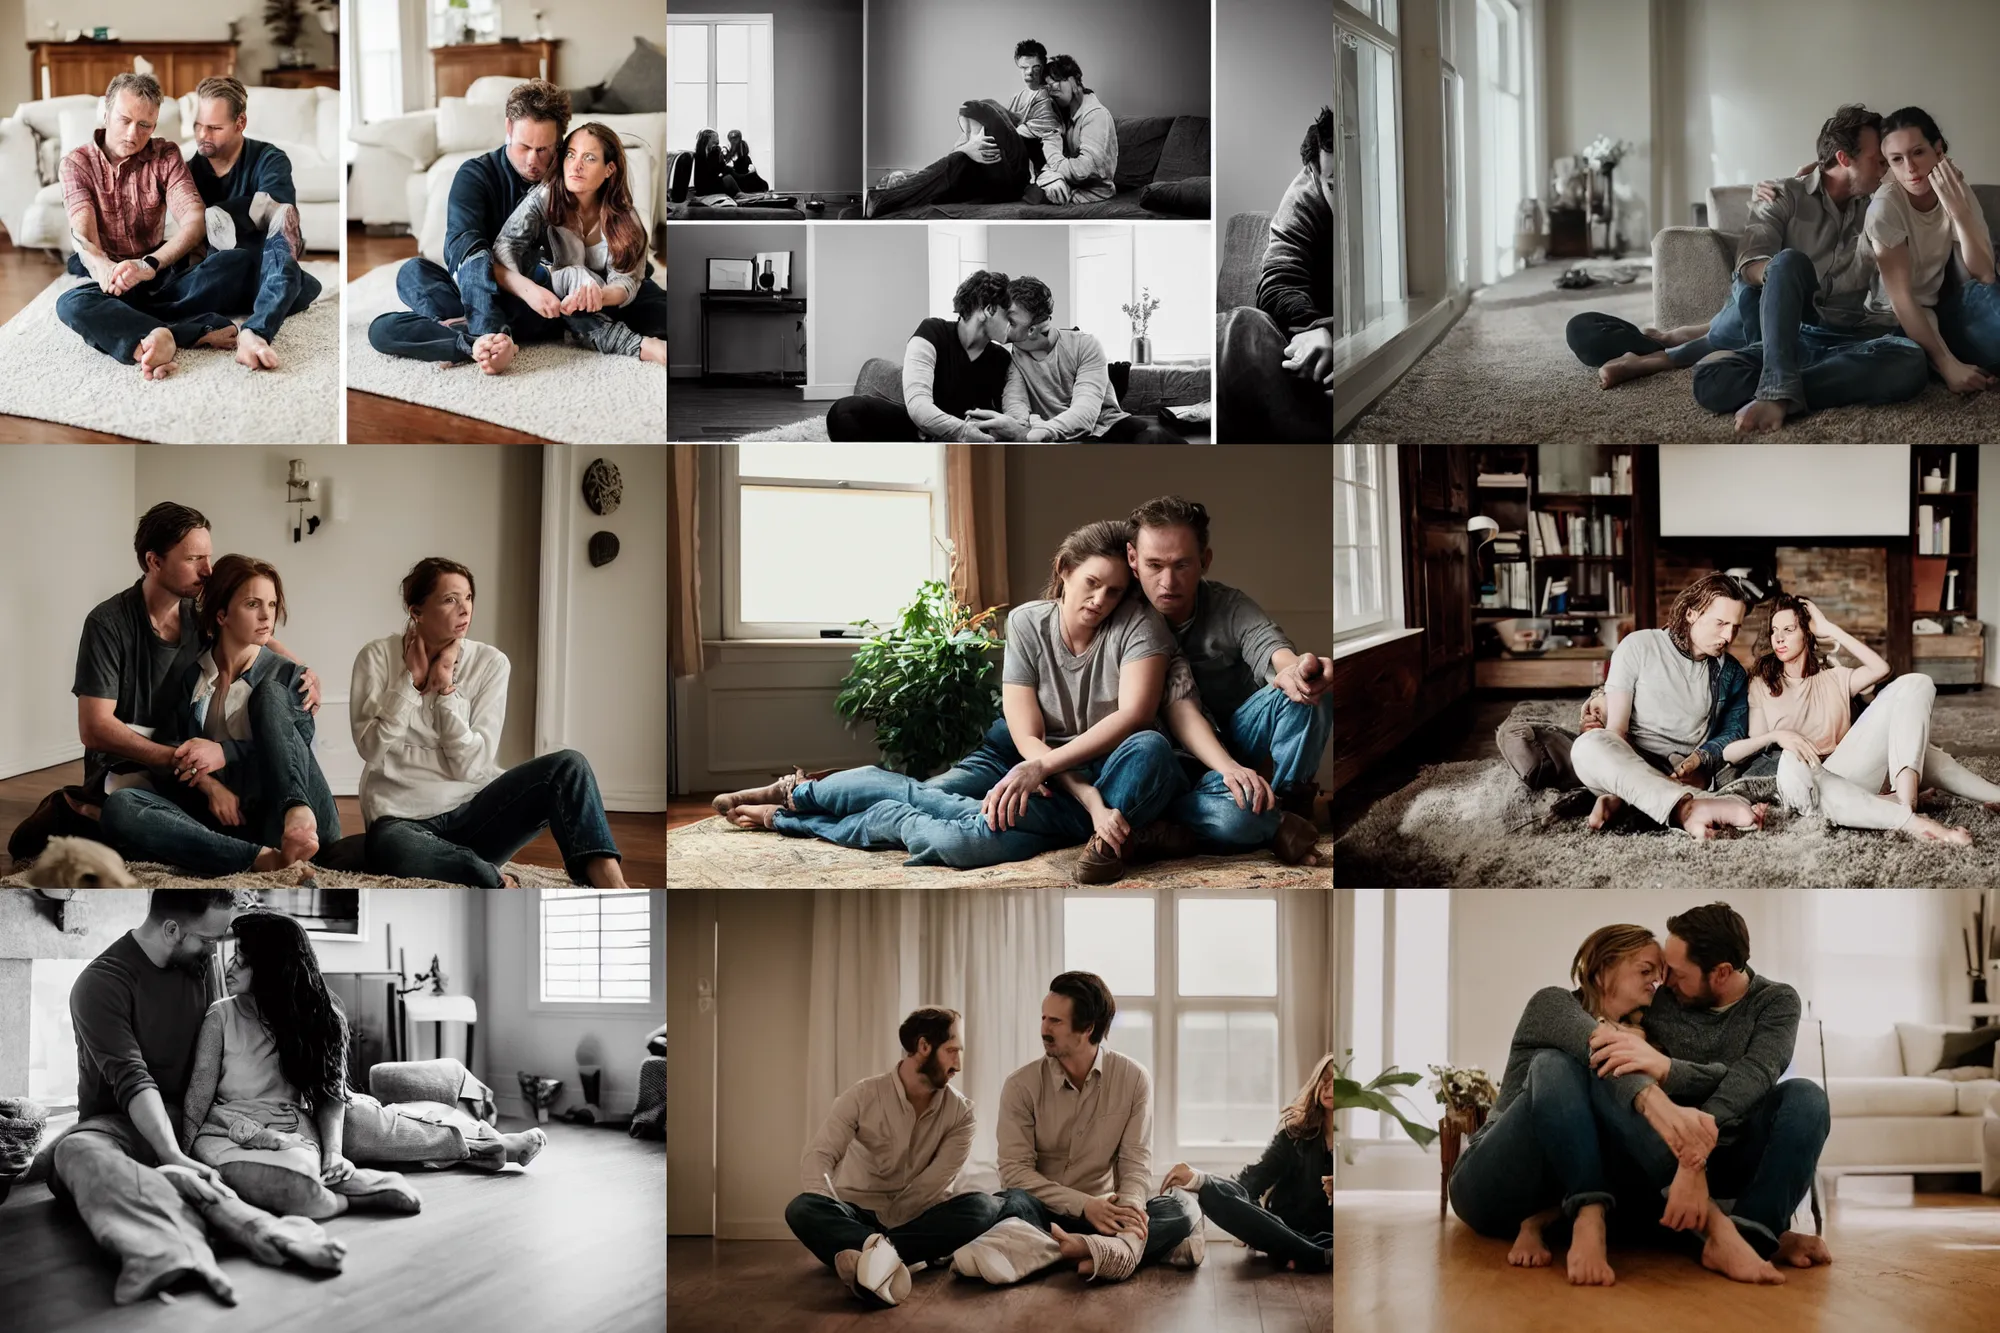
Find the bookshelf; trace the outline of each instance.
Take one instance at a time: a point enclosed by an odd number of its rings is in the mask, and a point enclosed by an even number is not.
[[[1953,617],[1964,616],[1969,622],[1961,631],[1942,635],[1916,634],[1911,639],[1914,667],[1935,677],[1940,684],[1978,684],[1983,674],[1983,628],[1977,618],[1979,448],[1972,446],[1911,446],[1911,598],[1909,604],[1913,616],[1948,623]]]

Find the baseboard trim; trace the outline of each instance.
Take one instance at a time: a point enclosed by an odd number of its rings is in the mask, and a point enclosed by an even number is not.
[[[600,796],[607,811],[625,813],[645,813],[664,812],[667,802],[667,794],[663,784],[601,790]]]
[[[849,396],[854,392],[852,383],[808,383],[800,387],[803,399],[809,401],[830,401]]]
[[[79,741],[67,740],[34,751],[0,758],[0,779],[13,778],[70,762],[83,757],[83,749]]]
[[[1335,437],[1395,384],[1452,326],[1470,305],[1469,295],[1437,300],[1429,309],[1409,319],[1407,326],[1347,365],[1337,367],[1333,430]]]

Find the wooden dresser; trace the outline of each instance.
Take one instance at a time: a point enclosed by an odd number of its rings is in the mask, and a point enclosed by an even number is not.
[[[57,42],[35,41],[27,43],[31,53],[31,87],[35,100],[78,94],[102,96],[111,79],[120,73],[133,71],[133,57],[142,56],[148,61],[169,98],[191,93],[204,77],[236,75],[238,43],[226,41],[165,41]]]
[[[521,79],[540,78],[555,83],[557,51],[561,38],[483,43],[468,43],[432,48],[436,97],[462,97],[477,78],[499,75]]]
[[[258,82],[263,86],[287,89],[327,88],[337,90],[340,86],[340,71],[336,68],[282,67],[263,70]]]

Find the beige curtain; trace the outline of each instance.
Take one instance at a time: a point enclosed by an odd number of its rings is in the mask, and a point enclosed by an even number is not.
[[[946,451],[949,534],[958,555],[958,571],[953,588],[963,602],[977,612],[1010,602],[1007,575],[1005,449],[1001,445],[947,444]]]
[[[669,668],[670,678],[699,675],[701,668],[699,537],[696,527],[698,445],[670,445],[667,481],[668,511],[668,540],[667,544]]]

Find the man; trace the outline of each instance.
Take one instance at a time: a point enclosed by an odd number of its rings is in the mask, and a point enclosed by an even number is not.
[[[448,196],[444,266],[418,255],[406,261],[398,272],[397,291],[409,309],[379,315],[369,326],[369,343],[385,354],[456,364],[473,361],[487,374],[501,374],[512,364],[521,343],[559,339],[565,326],[559,317],[545,317],[499,283],[492,242],[527,191],[557,170],[571,112],[568,92],[542,79],[531,79],[513,88],[505,105],[506,141],[500,148],[462,163],[453,179]]]
[[[176,1136],[209,998],[210,959],[237,912],[233,890],[153,890],[146,921],[114,942],[85,968],[70,992],[70,1010],[77,1036],[79,1119],[53,1146],[51,1191],[71,1199],[93,1237],[122,1261],[113,1299],[130,1305],[195,1276],[226,1304],[235,1304],[232,1286],[216,1265],[205,1231],[211,1225],[268,1265],[292,1260],[337,1272],[346,1248],[304,1217],[277,1218],[237,1197],[216,1169],[182,1153]],[[546,1139],[537,1131],[507,1137],[462,1112],[386,1106],[358,1092],[349,1101],[337,1150],[350,1160],[446,1165],[461,1161],[490,1170],[531,1158]],[[357,1169],[345,1178],[322,1177],[328,1188],[358,1203],[399,1212],[419,1212],[422,1200],[398,1174]]]
[[[955,320],[933,317],[922,320],[905,345],[900,382],[901,403],[866,392],[836,400],[827,413],[827,429],[831,440],[868,442],[940,440],[992,443],[994,439],[971,416],[983,409],[987,419],[997,416],[1009,371],[1008,276],[983,269],[963,279],[952,297]]]
[[[1667,992],[1644,1010],[1644,1036],[1604,1023],[1592,1037],[1592,1110],[1607,1130],[1605,1152],[1624,1156],[1615,1166],[1635,1189],[1619,1191],[1620,1213],[1703,1237],[1702,1263],[1737,1281],[1774,1284],[1785,1281],[1773,1262],[1801,1268],[1832,1261],[1822,1238],[1789,1230],[1790,1218],[1807,1195],[1831,1124],[1826,1093],[1810,1079],[1780,1080],[1792,1060],[1802,1004],[1796,991],[1750,970],[1748,925],[1727,903],[1717,902],[1689,910],[1667,920]],[[1614,1084],[1638,1084],[1638,1096],[1620,1098]]]
[[[1023,196],[1029,203],[1078,204],[1108,200],[1116,192],[1115,177],[1118,160],[1118,145],[1114,116],[1084,84],[1080,66],[1074,57],[1064,54],[1049,59],[1046,74],[1048,92],[1058,111],[1061,139],[1060,152],[1048,157]]]
[[[1177,495],[1163,495],[1132,512],[1133,536],[1126,553],[1136,582],[1173,631],[1192,677],[1194,698],[1234,762],[1223,769],[1204,768],[1193,790],[1170,806],[1169,819],[1190,829],[1210,850],[1232,853],[1267,845],[1289,864],[1314,864],[1316,777],[1333,731],[1330,657],[1300,652],[1252,599],[1235,588],[1204,577],[1213,560],[1206,507]],[[1177,703],[1171,672],[1165,708]],[[1267,762],[1273,772],[1268,782],[1256,769]]]
[[[953,1256],[956,1271],[1002,1286],[1059,1261],[1073,1262],[1082,1277],[1115,1281],[1129,1277],[1141,1263],[1165,1260],[1183,1268],[1199,1265],[1205,1252],[1198,1205],[1180,1189],[1149,1198],[1152,1082],[1144,1066],[1101,1045],[1116,1013],[1115,999],[1099,975],[1072,971],[1054,978],[1041,1011],[1043,1058],[1012,1073],[1003,1086],[998,1143],[1003,1208],[1001,1222]]]
[[[238,329],[235,360],[250,370],[275,369],[281,364],[271,345],[284,318],[307,309],[323,290],[318,280],[301,269],[297,260],[304,250],[289,156],[273,144],[247,138],[247,90],[233,77],[211,76],[197,85],[194,130],[197,153],[189,172],[206,208],[206,228],[209,244],[221,253],[241,248],[257,257],[255,284],[243,303],[252,305],[252,316]]]
[[[1589,818],[1590,829],[1600,830],[1624,804],[1631,803],[1659,824],[1679,826],[1698,840],[1713,838],[1718,825],[1760,830],[1768,807],[1733,797],[1703,797],[1724,768],[1723,749],[1747,734],[1747,674],[1728,650],[1747,612],[1748,596],[1734,578],[1712,572],[1690,583],[1674,600],[1666,629],[1639,630],[1622,638],[1613,654],[1605,687],[1603,727],[1584,731],[1572,744],[1569,756],[1577,781],[1600,795]]]
[[[996,439],[1034,442],[1081,439],[1125,443],[1186,443],[1186,438],[1154,416],[1128,414],[1120,408],[1102,347],[1096,336],[1073,329],[1052,329],[1053,295],[1045,282],[1026,275],[1008,284],[1010,365],[999,413],[975,409],[967,418]]]
[[[1046,47],[1031,39],[1016,44],[1013,60],[1024,84],[1005,107],[991,99],[970,99],[958,111],[960,140],[947,155],[916,173],[892,172],[866,194],[863,215],[870,218],[900,210],[948,202],[1014,202],[1021,199],[1029,181],[1049,159],[1063,153],[1061,123],[1045,83]]]
[[[1333,139],[1331,107],[1323,107],[1301,144],[1302,169],[1287,187],[1274,214],[1258,280],[1255,307],[1236,307],[1222,317],[1218,340],[1218,397],[1225,442],[1330,442],[1332,438],[1333,317],[1332,300]]]
[[[205,237],[203,201],[174,142],[153,136],[164,92],[152,74],[117,74],[107,86],[104,123],[91,142],[64,155],[60,173],[75,252],[68,261],[68,272],[95,280],[64,293],[57,303],[58,318],[91,345],[122,363],[139,365],[145,379],[161,379],[172,373],[175,353],[185,345],[234,348],[238,335],[234,322],[219,311],[234,307],[255,274],[255,256],[247,251],[216,251],[203,258],[197,253]],[[165,238],[165,218],[171,212],[178,228],[171,240]]]
[[[819,1133],[801,1157],[803,1191],[786,1208],[786,1220],[795,1235],[860,1298],[871,1306],[900,1304],[910,1290],[909,1261],[932,1263],[943,1259],[999,1221],[1002,1206],[995,1196],[976,1192],[953,1195],[953,1184],[966,1161],[974,1135],[973,1104],[948,1083],[961,1069],[962,1049],[956,1011],[926,1006],[908,1014],[897,1033],[905,1055],[890,1071],[861,1080],[838,1097]]]
[[[1694,398],[1710,411],[1734,413],[1738,434],[1765,433],[1782,427],[1788,415],[1830,407],[1903,401],[1923,391],[1930,366],[1922,348],[1901,334],[1893,312],[1870,307],[1869,294],[1879,281],[1873,250],[1863,236],[1869,201],[1888,169],[1880,146],[1882,117],[1860,105],[1843,105],[1824,123],[1817,142],[1817,166],[1804,176],[1761,186],[1739,247],[1731,297],[1710,323],[1667,331],[1639,330],[1624,320],[1594,311],[1575,317],[1567,328],[1570,347],[1586,365],[1597,366],[1604,388],[1663,370],[1694,366]]]
[[[124,786],[154,787],[175,779],[192,786],[201,775],[220,771],[228,762],[222,743],[197,737],[172,748],[149,739],[173,709],[167,692],[202,652],[194,603],[210,573],[212,545],[208,519],[188,506],[163,501],[149,509],[139,522],[132,545],[143,576],[123,592],[97,605],[86,618],[79,645],[74,692],[85,767],[83,784],[51,793],[9,839],[9,855],[22,864],[36,858],[51,836],[77,836],[105,841],[98,819],[108,792]],[[316,713],[320,698],[320,679],[307,667],[300,681],[303,708]],[[269,646],[283,657],[297,659],[274,638]]]

